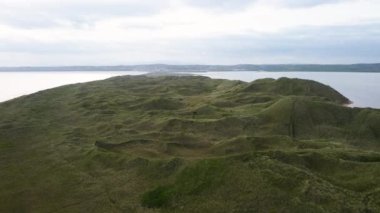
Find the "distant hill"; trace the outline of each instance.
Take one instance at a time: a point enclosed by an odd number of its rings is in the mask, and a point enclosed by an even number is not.
[[[380,110],[345,107],[351,101],[330,87],[314,81],[286,78],[257,80],[249,83],[238,81],[218,80],[197,76],[123,76],[100,81],[63,86],[0,103],[0,212],[260,212],[380,212]]]
[[[337,72],[380,72],[380,62],[375,64],[362,64],[340,65],[339,64],[333,65],[305,64],[289,64],[267,65],[242,64],[238,65],[173,65],[159,64],[139,65],[117,66],[69,66],[47,67],[0,67],[0,71],[146,71],[150,72],[161,71],[167,72],[186,71],[184,72],[191,71],[195,72],[206,71],[273,71],[277,72],[286,71],[302,71]]]

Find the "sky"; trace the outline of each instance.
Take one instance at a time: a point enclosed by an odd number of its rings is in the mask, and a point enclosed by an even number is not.
[[[285,64],[306,63],[329,64],[373,63],[380,62],[380,0],[0,0],[0,66],[56,66],[79,65],[121,65],[163,63],[170,64]]]

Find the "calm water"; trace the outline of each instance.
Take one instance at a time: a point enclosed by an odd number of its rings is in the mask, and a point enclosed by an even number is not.
[[[103,72],[97,71],[99,72],[0,72],[0,102],[12,99],[16,97],[33,93],[38,91],[68,84],[79,83],[109,78],[114,76],[127,75],[139,75],[147,73],[145,72]]]
[[[207,76],[213,78],[236,80],[240,80],[248,82],[262,78],[275,78],[284,77],[308,79],[315,80],[331,86],[354,102],[353,106],[380,108],[380,73],[350,73],[316,72],[250,72],[246,71],[242,72],[198,72],[192,74]],[[115,76],[126,75],[139,75],[147,73],[135,71],[133,72],[0,72],[0,101],[5,101],[13,98],[32,93],[42,90],[68,84],[104,79]]]

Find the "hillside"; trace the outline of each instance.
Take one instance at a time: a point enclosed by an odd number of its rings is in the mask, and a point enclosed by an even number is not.
[[[43,91],[6,102],[0,104],[0,212],[380,212],[380,110],[345,107],[350,101],[331,87],[312,81],[297,79],[262,79],[249,83],[192,76],[123,76],[100,81],[65,86]]]

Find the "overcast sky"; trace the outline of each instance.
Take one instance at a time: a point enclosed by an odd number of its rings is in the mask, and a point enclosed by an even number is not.
[[[74,65],[109,65],[159,63],[184,64],[232,64],[253,63],[257,64],[290,63],[365,63],[380,62],[380,0],[167,0],[0,0],[0,66],[29,66]]]

